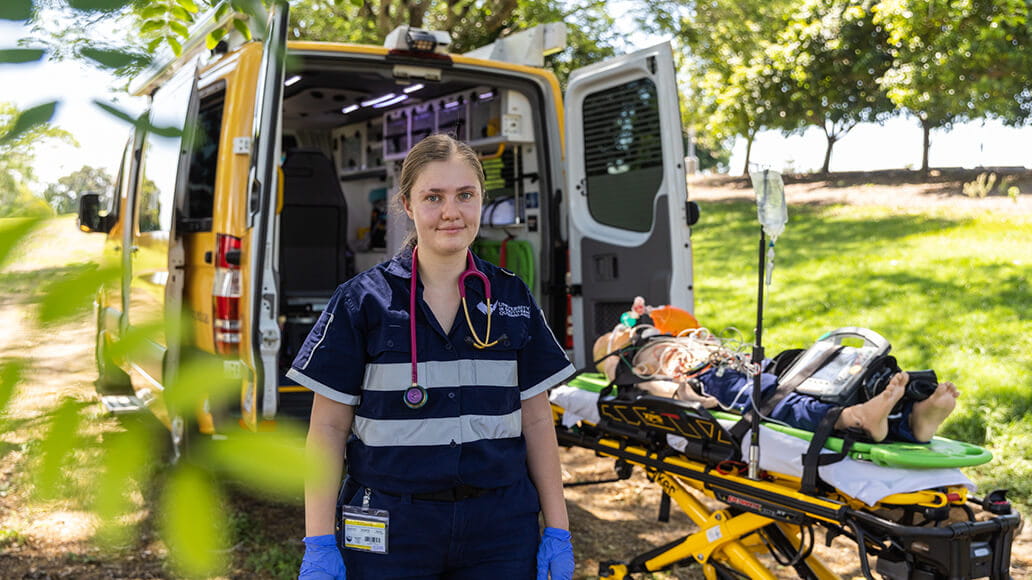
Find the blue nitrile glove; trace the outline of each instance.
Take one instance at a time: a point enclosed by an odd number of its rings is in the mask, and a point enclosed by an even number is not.
[[[536,580],[548,580],[551,573],[551,580],[572,580],[574,569],[574,557],[570,531],[551,527],[546,527],[542,536],[537,555],[538,572]]]
[[[304,537],[303,541],[306,547],[298,578],[302,580],[345,580],[345,566],[340,552],[338,548],[334,534]]]

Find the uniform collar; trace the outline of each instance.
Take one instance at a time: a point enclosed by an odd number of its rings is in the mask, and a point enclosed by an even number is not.
[[[407,280],[411,278],[412,274],[411,267],[411,261],[412,253],[411,249],[404,249],[394,256],[386,267],[387,272],[399,278]],[[484,298],[485,295],[483,285],[478,278],[474,276],[469,276],[466,282],[467,296],[472,297]],[[491,277],[485,266],[487,263],[474,253],[473,260],[477,268],[491,279]],[[492,298],[496,298],[493,294]]]
[[[399,278],[406,279],[410,279],[412,274],[411,271],[411,262],[412,252],[411,248],[407,248],[398,252],[391,260],[386,267],[387,272]]]

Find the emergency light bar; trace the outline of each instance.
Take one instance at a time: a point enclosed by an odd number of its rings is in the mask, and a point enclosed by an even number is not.
[[[393,51],[420,52],[425,53],[448,54],[447,49],[451,42],[450,34],[442,31],[434,31],[402,25],[390,32],[385,39],[384,46]]]

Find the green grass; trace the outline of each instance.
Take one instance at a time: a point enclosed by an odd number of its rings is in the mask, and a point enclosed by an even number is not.
[[[1010,487],[1026,506],[1032,503],[1032,467],[1023,453],[1032,443],[1032,290],[1029,273],[1032,262],[1032,216],[952,211],[906,211],[872,207],[792,206],[786,231],[777,242],[772,284],[766,288],[763,341],[768,356],[787,348],[805,347],[826,331],[847,325],[871,328],[889,339],[903,369],[934,369],[942,380],[953,380],[961,390],[960,404],[941,431],[943,435],[985,445],[997,456],[990,465],[967,472],[982,486]],[[752,340],[756,321],[758,226],[752,203],[704,203],[700,221],[693,231],[695,269],[696,315],[701,323],[715,332],[732,325]]]

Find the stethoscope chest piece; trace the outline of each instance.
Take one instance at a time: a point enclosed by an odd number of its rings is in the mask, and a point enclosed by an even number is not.
[[[404,404],[411,409],[418,409],[422,407],[426,404],[428,397],[427,390],[417,384],[413,384],[404,393]]]

